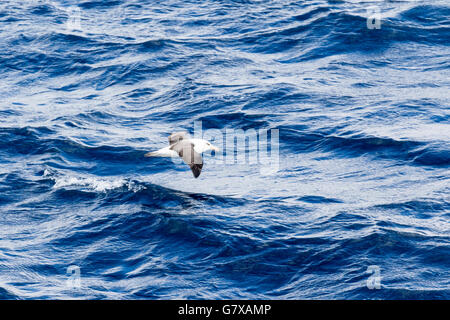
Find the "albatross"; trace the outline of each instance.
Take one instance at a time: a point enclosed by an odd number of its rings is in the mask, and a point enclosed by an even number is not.
[[[206,151],[213,150],[217,152],[220,150],[205,139],[197,139],[191,138],[187,132],[177,132],[169,135],[169,146],[153,152],[149,152],[145,154],[145,157],[181,157],[186,164],[188,164],[192,171],[195,178],[197,178],[200,174],[203,166],[203,162],[201,154]]]

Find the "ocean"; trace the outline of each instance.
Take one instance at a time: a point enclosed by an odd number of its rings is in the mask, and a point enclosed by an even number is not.
[[[0,299],[450,299],[450,6],[448,1],[226,0],[222,1],[76,0],[3,0],[0,9]],[[168,135],[183,130],[221,147],[219,152],[205,152],[203,171],[198,179],[180,159],[146,158],[144,153],[168,146]]]

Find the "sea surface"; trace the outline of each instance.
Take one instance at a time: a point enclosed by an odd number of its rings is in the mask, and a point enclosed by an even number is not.
[[[0,299],[450,299],[450,3],[446,1],[277,1],[225,0],[221,1],[73,0],[1,0],[0,5]],[[196,124],[222,151],[204,154],[203,173],[195,180],[188,166],[175,159],[145,158],[144,153],[168,146],[168,134],[184,130],[197,135]],[[223,161],[229,149],[224,138],[235,135],[237,140],[255,131],[259,142],[266,131],[269,161],[264,160],[262,147],[247,142],[245,150],[237,148],[234,161]]]

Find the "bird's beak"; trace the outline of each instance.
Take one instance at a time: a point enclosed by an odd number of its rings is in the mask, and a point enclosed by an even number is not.
[[[211,149],[215,151],[215,152],[219,152],[221,150],[217,147],[213,146],[211,146]]]

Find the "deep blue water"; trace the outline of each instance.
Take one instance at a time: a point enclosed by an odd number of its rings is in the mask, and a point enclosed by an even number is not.
[[[0,299],[56,298],[135,299],[213,299],[450,299],[450,76],[450,7],[448,1],[223,1],[145,1],[141,0],[87,1],[5,0],[0,5]],[[195,122],[201,121],[203,132],[223,133],[227,130],[279,130],[279,168],[274,174],[262,174],[263,163],[224,163],[218,154],[205,155],[202,175],[196,180],[185,164],[167,159],[143,158],[145,152],[166,146],[169,133],[185,129],[193,134]],[[368,28],[367,19],[372,6],[380,12],[380,28]]]

